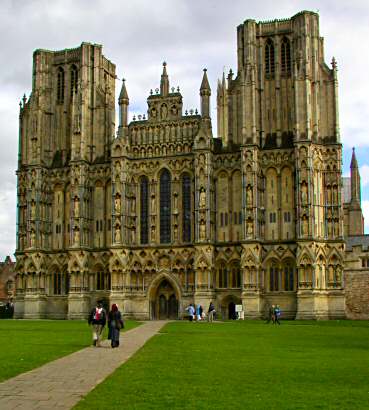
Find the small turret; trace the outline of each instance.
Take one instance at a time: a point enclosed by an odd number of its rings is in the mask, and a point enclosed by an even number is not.
[[[128,122],[128,113],[129,99],[125,83],[125,79],[123,79],[122,86],[118,101],[119,105],[119,126],[124,128],[123,129],[127,128]]]
[[[361,200],[361,197],[360,176],[358,164],[355,153],[355,148],[353,148],[352,152],[351,165],[350,163],[351,175],[351,203],[355,203],[355,202],[360,204]]]
[[[206,118],[210,118],[210,101],[211,91],[207,76],[207,70],[206,68],[202,71],[204,71],[202,82],[200,88],[201,111],[201,113],[202,117]]]
[[[161,96],[167,96],[169,93],[169,80],[166,69],[166,62],[163,62],[163,71],[161,76],[160,89]]]

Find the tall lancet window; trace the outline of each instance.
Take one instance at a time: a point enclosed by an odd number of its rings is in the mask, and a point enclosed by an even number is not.
[[[182,178],[182,202],[183,218],[182,222],[183,238],[183,242],[191,242],[191,179],[189,174],[184,174]]]
[[[270,76],[274,75],[275,68],[274,49],[274,45],[272,40],[268,39],[265,45],[265,71],[266,75],[270,75]]]
[[[63,68],[59,67],[58,69],[57,76],[57,103],[62,104],[64,101],[64,89],[65,83],[64,72]]]
[[[78,71],[76,66],[74,65],[72,65],[70,74],[71,76],[70,81],[71,79],[71,86],[70,91],[72,97],[73,94],[77,94],[78,88]]]
[[[160,243],[170,243],[171,239],[171,177],[169,171],[165,169],[162,173],[160,179]]]
[[[148,193],[148,178],[144,175],[140,180],[140,244],[148,244],[148,232],[149,228],[148,221],[148,200],[149,202]]]
[[[282,41],[281,48],[281,70],[282,74],[287,75],[291,74],[291,62],[290,43],[288,39],[289,38],[284,37]]]

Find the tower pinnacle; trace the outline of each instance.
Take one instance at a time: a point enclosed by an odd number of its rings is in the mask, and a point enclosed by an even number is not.
[[[161,76],[160,89],[161,96],[167,96],[169,93],[169,80],[166,69],[166,63],[164,60],[163,65],[163,71]]]

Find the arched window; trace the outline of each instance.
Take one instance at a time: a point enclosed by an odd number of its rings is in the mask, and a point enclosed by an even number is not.
[[[73,94],[77,94],[78,88],[78,71],[76,66],[72,64],[71,69],[71,89],[70,87],[71,97]]]
[[[219,267],[218,273],[219,283],[219,288],[227,288],[228,286],[228,281],[226,265],[223,263],[221,263]]]
[[[148,244],[148,233],[149,229],[148,222],[148,200],[149,202],[148,193],[148,178],[145,176],[140,179],[140,244]]]
[[[289,38],[284,37],[282,41],[281,48],[281,70],[282,74],[289,75],[291,72],[291,64],[290,43],[288,39]]]
[[[182,180],[182,200],[183,218],[182,222],[183,238],[183,242],[191,242],[191,180],[190,175],[184,173]]]
[[[170,243],[171,239],[171,177],[169,171],[165,169],[161,175],[160,180],[160,243]]]
[[[53,276],[53,294],[56,295],[61,295],[62,293],[62,277],[61,273],[55,273]]]
[[[58,69],[57,78],[57,103],[61,104],[62,103],[64,102],[64,72],[63,68],[59,67]]]
[[[270,291],[279,291],[279,272],[277,267],[273,264],[269,266]]]
[[[287,263],[284,267],[284,285],[283,290],[288,291],[293,291],[294,289],[294,271],[293,267],[291,263]]]
[[[265,71],[266,75],[274,75],[275,66],[274,55],[274,45],[271,39],[268,39],[265,45]]]

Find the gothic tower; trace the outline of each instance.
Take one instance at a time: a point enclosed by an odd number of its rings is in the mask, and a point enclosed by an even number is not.
[[[257,23],[253,20],[247,20],[237,28],[238,68],[236,79],[230,70],[227,83],[223,79],[218,86],[218,118],[220,122],[220,136],[225,144],[239,144],[242,150],[243,198],[243,270],[248,282],[244,294],[245,311],[257,316],[260,311],[261,291],[265,303],[277,300],[272,296],[281,291],[297,291],[297,318],[344,316],[342,281],[343,259],[343,217],[340,188],[341,168],[341,146],[339,132],[337,92],[337,65],[333,58],[331,70],[324,62],[323,40],[319,34],[319,19],[317,14],[312,12],[301,12],[289,19]],[[298,277],[294,280],[295,271]]]

